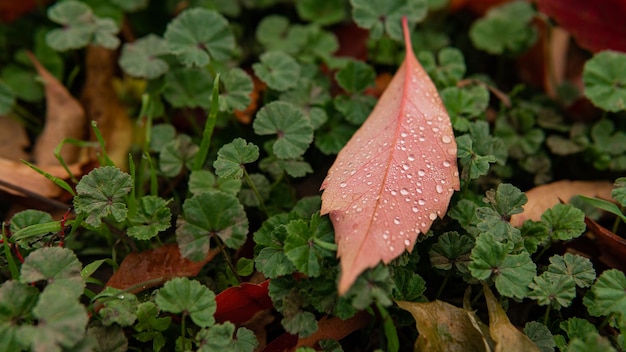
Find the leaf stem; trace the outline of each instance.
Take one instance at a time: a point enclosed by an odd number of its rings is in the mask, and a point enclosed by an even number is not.
[[[243,280],[238,274],[235,266],[227,250],[219,237],[213,236],[216,241],[218,247],[219,247],[220,251],[224,257],[224,258],[233,274],[239,283],[243,283]]]
[[[436,299],[439,299],[441,296],[443,292],[443,291],[447,284],[452,273],[448,272],[439,288],[439,289],[436,295]]]
[[[252,190],[259,201],[259,208],[265,213],[267,213],[265,206],[264,201],[253,182],[244,166],[242,166],[244,175],[244,177],[249,186]]]
[[[11,251],[7,233],[7,224],[3,221],[1,225],[2,237],[2,242],[6,259],[11,273],[11,277],[15,280],[18,280],[20,275],[19,270],[16,263]]]
[[[335,243],[331,243],[323,241],[318,238],[313,238],[313,242],[318,246],[322,248],[327,250],[336,252],[337,250],[337,246]]]
[[[211,105],[209,114],[206,121],[200,146],[198,153],[196,155],[193,166],[192,171],[197,171],[202,169],[206,160],[210,146],[212,135],[216,124],[219,104],[219,83],[220,75],[216,74],[213,84]]]
[[[549,304],[548,303],[545,314],[544,315],[544,319],[543,324],[547,326],[548,324],[549,318],[549,314],[551,309],[551,305]]]

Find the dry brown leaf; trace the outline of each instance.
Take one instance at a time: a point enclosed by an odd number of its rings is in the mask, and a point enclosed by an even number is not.
[[[178,277],[195,276],[206,263],[212,260],[219,251],[217,250],[211,250],[203,260],[197,262],[189,260],[181,256],[179,248],[177,244],[167,244],[159,248],[149,250],[139,253],[133,252],[126,256],[115,273],[109,279],[106,286],[121,289],[130,289],[130,293],[138,293],[148,288],[158,286],[172,278]]]
[[[339,341],[353,332],[361,329],[368,325],[372,317],[365,311],[361,311],[351,318],[344,320],[334,317],[323,317],[318,323],[318,330],[312,335],[308,337],[299,339],[297,345],[292,349],[294,350],[299,347],[309,347],[314,348],[319,346],[318,344],[320,340],[331,339]]]
[[[491,336],[496,343],[495,350],[497,352],[538,352],[541,350],[528,337],[511,324],[506,314],[500,304],[486,284],[483,284],[483,289],[486,300],[489,313],[489,325]]]
[[[106,143],[107,154],[116,165],[123,168],[127,163],[129,150],[132,140],[132,125],[126,109],[120,101],[114,88],[114,78],[117,65],[117,56],[116,51],[96,46],[89,46],[86,51],[86,79],[81,98],[86,110],[88,121],[95,121]],[[93,130],[90,129],[92,142],[96,140]]]
[[[58,80],[43,67],[32,53],[27,52],[30,59],[37,70],[39,75],[45,81],[46,111],[46,121],[43,131],[39,136],[35,144],[33,154],[33,159],[37,165],[41,166],[50,165],[59,165],[59,162],[54,155],[53,151],[64,138],[68,138],[83,139],[85,132],[86,123],[85,118],[85,112],[80,104]],[[66,144],[61,151],[61,155],[66,163],[70,164],[78,161],[80,154],[80,148],[70,144]]]
[[[401,308],[411,313],[415,320],[419,336],[415,343],[415,351],[443,351],[447,352],[464,351],[487,351],[486,339],[481,330],[486,330],[479,327],[482,323],[474,316],[472,311],[457,307],[442,301],[436,300],[436,301],[424,303],[414,302],[396,302]]]
[[[614,183],[606,181],[575,181],[564,180],[538,186],[526,192],[525,191],[528,201],[524,207],[524,212],[520,214],[516,214],[512,216],[510,221],[513,226],[521,226],[525,220],[529,220],[539,221],[543,213],[548,209],[559,203],[561,201],[568,202],[573,196],[582,195],[589,197],[595,197],[609,200],[611,197],[611,192]]]
[[[17,186],[47,198],[55,198],[64,192],[61,188],[23,163],[16,161],[0,158],[0,181]],[[49,166],[40,166],[40,168],[54,176],[65,179],[69,177],[63,166],[47,165]],[[21,196],[27,195],[18,191],[14,188],[0,186],[1,189],[9,193]],[[77,164],[67,165],[73,174],[81,174],[81,165]]]
[[[24,149],[30,145],[28,137],[25,130],[24,126],[15,120],[7,116],[0,116],[0,142],[0,157],[12,160],[29,159],[28,155]]]

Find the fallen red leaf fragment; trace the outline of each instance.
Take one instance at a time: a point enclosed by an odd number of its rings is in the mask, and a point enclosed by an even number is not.
[[[149,288],[159,286],[170,279],[177,277],[195,276],[205,264],[212,260],[219,251],[217,250],[211,250],[203,260],[198,262],[189,260],[181,256],[178,245],[174,244],[167,244],[159,248],[153,249],[138,253],[136,252],[131,253],[124,258],[118,269],[109,279],[105,286],[112,287],[119,289],[126,289],[130,288],[130,293],[137,293]]]
[[[388,263],[406,250],[412,250],[418,235],[427,231],[437,217],[442,217],[445,213],[454,190],[460,189],[456,159],[457,148],[449,117],[434,85],[415,57],[411,46],[407,23],[403,20],[406,50],[406,57],[369,117],[338,155],[321,187],[323,191],[321,213],[329,214],[334,227],[342,271],[339,283],[339,293],[344,294],[362,271],[381,262]]]
[[[536,0],[539,11],[553,18],[559,26],[570,32],[580,46],[595,52],[606,50],[626,51],[626,26],[621,25],[626,17],[626,2],[622,0],[607,0],[599,1],[577,0]]]
[[[39,75],[45,83],[46,109],[46,118],[45,125],[35,144],[33,154],[33,158],[37,165],[41,166],[48,165],[58,165],[60,164],[54,155],[53,150],[66,138],[71,138],[81,140],[84,136],[86,123],[85,112],[82,106],[58,80],[41,65],[35,56],[31,52],[26,52],[35,67]],[[61,150],[60,155],[68,165],[69,164],[79,161],[80,153],[81,149],[77,146],[69,144],[65,144]]]
[[[626,239],[622,238],[600,225],[592,219],[585,217],[585,222],[589,231],[593,234],[593,239],[600,252],[598,259],[609,267],[618,269],[622,271],[626,271],[626,262],[624,262],[624,258],[626,258]]]
[[[271,309],[273,305],[268,291],[269,279],[259,284],[245,282],[236,287],[231,287],[223,291],[216,296],[217,309],[214,315],[216,321],[220,322],[229,321],[236,324],[240,324],[245,322],[252,318],[258,312],[264,310]]]
[[[613,183],[606,181],[578,181],[563,180],[535,187],[525,192],[528,202],[523,206],[525,212],[511,216],[510,223],[516,227],[521,226],[525,220],[532,220],[537,221],[541,220],[541,216],[544,212],[562,201],[567,202],[574,196],[579,195],[583,195],[589,197],[596,197],[608,200],[611,200],[611,191],[613,188]]]

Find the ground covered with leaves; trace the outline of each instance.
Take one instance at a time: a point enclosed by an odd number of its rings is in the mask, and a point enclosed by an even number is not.
[[[625,207],[626,203],[626,27],[621,26],[626,10],[622,1],[612,0],[590,5],[584,0],[489,1],[437,0],[194,0],[188,1],[110,0],[25,1],[0,3],[0,214],[3,220],[0,265],[0,350],[77,351],[315,351],[620,351],[626,349]]]

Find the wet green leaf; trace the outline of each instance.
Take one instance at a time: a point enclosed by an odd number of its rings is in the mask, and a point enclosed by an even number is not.
[[[177,314],[184,313],[190,316],[193,322],[200,327],[211,327],[215,322],[213,315],[215,313],[217,305],[215,299],[215,294],[205,286],[201,285],[198,281],[192,280],[185,278],[175,278],[165,283],[162,288],[158,290],[155,298],[155,302],[161,310]]]

